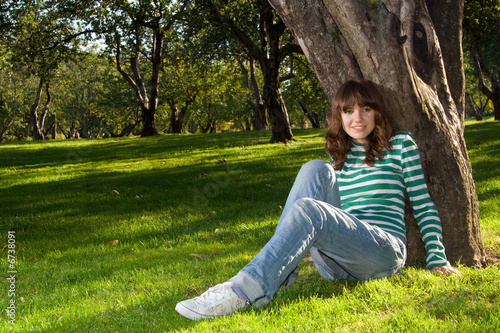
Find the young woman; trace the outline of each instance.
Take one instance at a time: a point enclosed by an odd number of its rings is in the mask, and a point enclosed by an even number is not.
[[[193,320],[228,315],[252,305],[258,307],[269,302],[282,284],[295,279],[298,264],[309,251],[318,271],[326,279],[344,279],[362,281],[390,276],[403,270],[406,258],[405,202],[404,193],[408,193],[426,250],[427,269],[443,274],[461,273],[449,265],[442,242],[441,223],[436,209],[430,198],[423,174],[418,149],[411,134],[407,132],[392,133],[391,126],[386,116],[382,97],[370,81],[347,81],[337,92],[334,98],[326,136],[326,151],[330,158],[331,163],[319,160],[310,161],[302,167],[291,190],[274,235],[253,260],[231,279],[210,289],[198,297],[178,303],[175,309],[182,315]]]

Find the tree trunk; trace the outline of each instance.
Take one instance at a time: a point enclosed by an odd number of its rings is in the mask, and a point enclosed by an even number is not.
[[[150,89],[151,93],[151,100],[148,96],[147,89],[140,73],[139,62],[141,53],[142,39],[142,34],[137,27],[135,42],[135,49],[130,59],[130,68],[133,74],[133,78],[122,68],[121,61],[121,51],[120,40],[118,37],[116,57],[116,66],[118,71],[134,90],[141,106],[143,127],[141,133],[143,137],[147,136],[158,135],[159,133],[155,126],[156,111],[158,103],[158,93],[159,71],[161,64],[161,57],[156,53],[161,52],[161,41],[156,40],[163,36],[155,31],[153,45],[153,51],[151,85]]]
[[[473,100],[471,95],[470,94],[466,94],[466,104],[469,104],[469,106],[472,110],[472,112],[474,116],[477,121],[482,121],[483,119]]]
[[[14,120],[13,118],[12,120],[11,120],[4,126],[0,132],[0,141],[1,143],[4,139],[4,136],[6,132],[10,127],[13,124]]]
[[[263,1],[261,12],[261,23],[267,33],[267,38],[268,42],[266,55],[259,59],[264,78],[263,97],[266,108],[270,117],[272,134],[270,143],[281,142],[288,143],[286,142],[293,140],[293,136],[286,107],[280,89],[280,78],[279,71],[282,58],[289,54],[284,54],[281,49],[281,38],[285,29],[285,24],[282,22],[275,22],[273,10],[269,4]]]
[[[53,140],[57,139],[57,115],[54,111],[54,127],[52,129],[52,138]]]
[[[250,80],[252,88],[253,89],[256,102],[256,106],[254,109],[254,130],[265,130],[269,128],[269,125],[267,115],[267,110],[259,90],[259,87],[255,73],[255,69],[253,57],[250,60]]]
[[[49,109],[51,100],[51,96],[48,83],[45,84],[44,78],[40,78],[39,86],[36,93],[35,100],[30,110],[30,116],[33,128],[33,136],[34,140],[43,140],[45,137],[43,129],[44,127],[44,122]],[[44,85],[46,85],[46,89],[47,99],[43,110],[40,116],[38,116],[38,107],[39,107]]]
[[[263,98],[269,114],[271,122],[272,136],[270,141],[271,143],[282,142],[286,143],[289,141],[293,140],[293,133],[292,133],[288,115],[283,98],[281,93],[279,79],[279,65],[271,61],[268,67],[263,70],[264,76]]]
[[[310,120],[312,128],[320,128],[319,119],[317,112],[310,112],[306,106],[306,105],[299,101],[297,101],[306,117]]]
[[[246,81],[246,85],[249,90],[253,92],[255,103],[253,102],[251,97],[252,95],[249,91],[248,96],[248,102],[252,108],[254,112],[254,119],[253,126],[254,130],[259,130],[268,129],[268,124],[266,108],[264,105],[257,81],[255,73],[254,59],[250,56],[249,62],[250,72],[250,77],[249,72],[240,61],[240,66],[245,77]]]
[[[448,259],[453,263],[460,262],[472,266],[482,266],[484,262],[484,249],[479,225],[478,202],[463,133],[461,109],[456,105],[463,95],[462,84],[453,84],[453,92],[448,85],[448,81],[456,80],[457,74],[447,76],[443,59],[449,59],[447,51],[450,46],[455,52],[460,34],[455,32],[450,40],[439,40],[425,2],[421,0],[411,1],[312,0],[307,2],[300,0],[269,0],[296,37],[324,89],[326,95],[331,100],[335,91],[345,80],[364,78],[373,81],[381,92],[387,105],[395,130],[407,130],[413,133],[420,148],[423,166],[431,196],[437,207],[442,221],[444,242]],[[425,252],[414,219],[407,218],[408,262],[412,263]],[[449,22],[461,19],[461,12],[449,11]],[[464,1],[450,1],[462,9]]]
[[[43,89],[43,87],[44,83],[42,79],[40,79],[39,85],[36,93],[35,100],[30,110],[30,115],[33,131],[33,139],[36,140],[43,140],[43,133],[40,128],[39,126],[38,117],[38,113],[37,113]]]
[[[68,134],[67,136],[64,130],[58,122],[57,126],[66,139],[68,139]]]
[[[145,137],[149,136],[158,135],[159,133],[155,125],[156,111],[156,109],[145,108],[141,108],[142,110],[142,119],[143,127],[141,131],[141,137]]]
[[[446,46],[446,52],[442,52],[443,60],[448,80],[448,85],[458,113],[463,121],[465,116],[465,74],[463,70],[464,62],[463,58],[462,33],[462,27],[464,4],[463,0],[458,1],[426,0],[427,7],[441,47]]]
[[[492,88],[492,100],[494,111],[494,119],[496,120],[500,120],[500,81],[497,80],[491,83],[495,85]]]
[[[162,63],[162,45],[164,34],[158,30],[154,32],[152,50],[152,68],[149,103],[147,109],[143,109],[143,113],[142,117],[143,127],[141,134],[142,137],[156,135],[160,134],[159,133],[155,125],[155,121],[158,104],[158,96],[159,92],[158,89],[161,65]]]

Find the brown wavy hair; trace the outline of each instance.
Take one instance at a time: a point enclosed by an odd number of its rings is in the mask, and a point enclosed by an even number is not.
[[[364,163],[370,166],[374,165],[375,159],[383,160],[383,154],[384,150],[391,150],[393,146],[388,142],[392,134],[392,127],[386,113],[383,99],[379,92],[371,81],[364,80],[356,81],[352,80],[344,83],[338,90],[334,96],[331,111],[328,117],[328,125],[326,133],[325,151],[332,158],[335,170],[340,170],[344,166],[348,153],[352,147],[351,138],[344,130],[342,126],[342,113],[353,107],[357,104],[360,107],[368,107],[375,111],[375,129],[366,137],[367,142],[365,149],[366,153]]]

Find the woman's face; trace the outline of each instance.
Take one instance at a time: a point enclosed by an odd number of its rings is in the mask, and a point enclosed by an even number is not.
[[[356,104],[351,108],[341,112],[342,122],[342,126],[344,130],[353,140],[358,143],[366,143],[366,137],[374,130],[375,126],[375,111],[368,107],[360,107]]]

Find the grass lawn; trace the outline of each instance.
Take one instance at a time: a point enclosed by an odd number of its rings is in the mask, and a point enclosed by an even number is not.
[[[300,166],[310,159],[326,159],[323,147],[323,130],[294,130],[297,141],[288,146],[267,144],[270,132],[243,132],[206,135],[166,135],[149,138],[132,138],[5,143],[0,145],[0,241],[3,248],[0,263],[1,288],[0,293],[0,332],[222,332],[426,332],[495,332],[500,330],[500,270],[496,263],[480,271],[461,266],[464,275],[451,277],[437,276],[418,268],[408,268],[399,276],[365,283],[333,282],[324,281],[309,262],[301,261],[301,273],[294,287],[283,291],[265,308],[253,309],[226,318],[196,322],[185,319],[174,311],[176,302],[199,295],[208,288],[233,276],[255,255],[272,235],[286,197]],[[466,135],[480,202],[481,221],[485,244],[493,252],[500,253],[500,136],[500,123],[489,119],[480,123],[467,120]],[[9,324],[6,308],[15,300],[15,325]],[[8,262],[9,244],[15,245],[15,261]],[[6,279],[15,275],[15,281]]]

